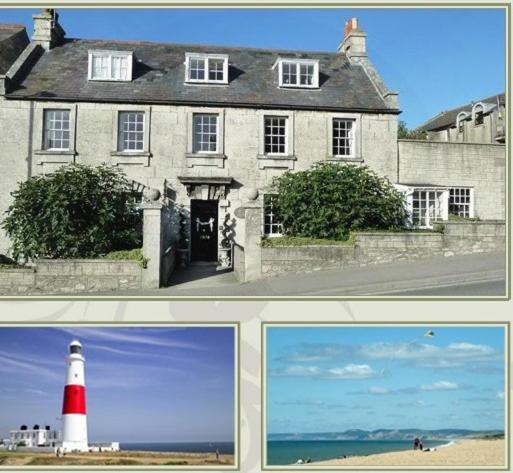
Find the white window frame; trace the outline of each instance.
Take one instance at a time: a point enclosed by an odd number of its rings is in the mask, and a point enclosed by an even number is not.
[[[331,151],[333,158],[343,159],[348,158],[355,158],[356,138],[356,118],[340,117],[332,117],[331,121],[331,125],[332,129],[331,132]],[[351,127],[349,139],[350,146],[349,149],[349,154],[334,154],[334,146],[333,142],[335,138],[334,136],[335,124],[336,121],[342,121],[346,122],[351,123]]]
[[[72,112],[70,109],[54,108],[48,108],[43,110],[43,122],[42,127],[43,131],[42,142],[42,150],[51,152],[54,151],[70,151],[71,147],[72,139]],[[54,113],[57,112],[63,113],[66,112],[68,113],[68,128],[59,130],[60,131],[67,131],[68,135],[68,147],[51,147],[47,146],[48,139],[47,134],[47,115],[50,113]],[[57,131],[55,128],[53,131]]]
[[[266,199],[270,197],[271,201],[276,194],[268,193],[263,195],[263,235],[267,238],[272,238],[279,237],[283,236],[283,228],[282,223],[278,223],[273,221],[274,214],[272,212],[269,214],[266,213]],[[278,226],[281,230],[277,232],[272,232],[273,226]],[[266,216],[271,216],[271,222],[268,224],[265,223]],[[266,232],[266,226],[270,226],[271,232],[269,233]],[[272,201],[270,205],[272,208]]]
[[[266,156],[289,156],[289,115],[282,115],[270,113],[268,114],[264,114],[263,119],[263,133],[262,137],[263,141],[262,145],[263,147],[263,154]],[[284,130],[285,131],[284,138],[284,152],[267,152],[265,149],[265,141],[266,135],[265,131],[266,125],[265,126],[266,119],[285,119]]]
[[[319,88],[319,61],[312,59],[283,58],[279,58],[273,66],[273,70],[277,65],[278,71],[279,87],[288,88],[306,88],[310,89],[315,88]],[[294,65],[296,69],[296,84],[285,84],[283,81],[283,66],[285,63]],[[312,84],[300,84],[300,75],[301,65],[306,65],[313,66],[313,77]]]
[[[185,83],[212,84],[228,84],[228,62],[229,56],[221,54],[210,54],[190,53],[186,53],[185,64]],[[193,79],[189,76],[191,71],[190,64],[191,59],[203,60],[205,65],[205,70],[204,79]],[[209,79],[209,71],[210,67],[208,63],[212,60],[219,60],[223,61],[223,80],[213,80]]]
[[[192,153],[199,155],[219,155],[220,139],[220,127],[219,125],[220,121],[220,117],[218,113],[198,112],[192,112]],[[216,130],[216,146],[214,151],[207,150],[203,151],[203,150],[194,150],[195,136],[195,117],[199,116],[208,116],[215,117],[216,121],[215,120]]]
[[[326,153],[328,161],[338,161],[361,162],[363,161],[362,155],[361,134],[361,115],[357,114],[341,113],[336,114],[331,114],[326,117],[326,128],[327,132]],[[338,119],[352,121],[353,121],[352,130],[352,147],[350,155],[333,155],[333,137],[334,121]]]
[[[118,131],[117,151],[120,153],[132,153],[136,154],[140,153],[144,153],[147,148],[146,143],[146,115],[144,111],[140,110],[119,110],[117,114],[118,118],[118,125],[117,129]],[[125,114],[142,114],[143,119],[142,124],[143,126],[141,131],[134,130],[135,133],[142,133],[143,138],[142,141],[142,145],[141,149],[129,149],[124,147],[124,140],[122,136],[124,132],[121,126],[121,117]]]
[[[461,190],[462,191],[468,192],[469,200],[469,204],[460,202],[454,205],[459,205],[468,206],[468,216],[463,216],[463,218],[474,218],[474,188],[470,187],[460,186],[449,187],[448,202],[448,211],[449,215],[454,215],[462,217],[461,215],[452,213],[450,211],[451,202],[450,204],[452,190],[453,191],[459,190],[461,194]]]
[[[90,50],[88,53],[88,80],[93,81],[124,82],[128,82],[132,81],[133,63],[133,52],[129,51],[96,50]],[[108,58],[108,72],[106,78],[97,78],[93,76],[93,69],[94,71],[93,62],[95,56],[102,56]],[[127,78],[113,78],[113,59],[114,57],[127,59]]]
[[[413,188],[411,194],[411,221],[414,228],[425,229],[432,229],[434,224],[448,219],[448,210],[449,190],[445,188]],[[434,216],[432,219],[429,214],[429,205],[426,204],[425,215],[421,216],[421,223],[415,222],[414,213],[414,209],[415,193],[419,192],[424,194],[429,193],[435,193],[435,199]],[[429,195],[423,199],[429,204]]]

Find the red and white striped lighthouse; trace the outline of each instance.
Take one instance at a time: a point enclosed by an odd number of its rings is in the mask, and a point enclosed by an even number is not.
[[[73,340],[70,344],[67,359],[66,383],[64,393],[62,416],[62,447],[64,451],[88,451],[87,421],[86,414],[85,381],[85,359],[82,354],[82,346],[78,340]]]

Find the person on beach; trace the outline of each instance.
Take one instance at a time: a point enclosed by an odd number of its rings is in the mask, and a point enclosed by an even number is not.
[[[414,452],[415,450],[419,449],[420,441],[420,439],[416,437],[414,440],[413,447]]]
[[[423,451],[423,446],[422,441],[423,440],[419,439],[419,450],[422,451]]]
[[[216,449],[215,456],[216,454],[216,461],[219,462],[220,452],[219,454],[219,449]]]

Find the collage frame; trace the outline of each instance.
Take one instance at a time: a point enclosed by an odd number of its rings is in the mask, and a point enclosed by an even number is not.
[[[454,301],[458,307],[458,302],[501,302],[505,308],[503,318],[512,299],[511,214],[512,189],[511,174],[511,122],[511,99],[512,83],[511,79],[512,11],[512,2],[488,2],[482,1],[465,3],[454,1],[448,3],[415,1],[367,2],[352,1],[344,4],[295,0],[291,3],[281,0],[261,3],[224,0],[189,2],[151,1],[145,4],[138,0],[129,4],[110,1],[103,3],[88,1],[67,2],[60,0],[51,3],[52,7],[67,9],[84,8],[198,8],[274,8],[278,9],[311,8],[339,9],[344,8],[378,9],[493,8],[505,10],[505,37],[506,121],[508,125],[506,145],[505,195],[506,245],[505,296],[269,296],[91,296],[87,294],[50,296],[0,296],[0,310],[4,316],[0,322],[0,329],[7,327],[103,327],[197,327],[223,326],[234,327],[235,349],[234,377],[235,396],[234,465],[229,467],[209,466],[96,466],[63,466],[11,467],[0,465],[0,471],[122,471],[246,471],[243,454],[250,447],[243,445],[242,430],[250,430],[260,444],[260,461],[257,471],[353,471],[512,471],[512,387],[511,380],[512,357],[511,321],[502,321],[498,314],[492,321],[464,321],[464,316],[453,316],[450,322],[436,320],[408,322],[393,321],[386,317],[384,321],[371,320],[296,322],[287,320],[292,314],[268,321],[256,316],[260,324],[260,373],[256,376],[260,382],[260,425],[242,426],[244,401],[241,397],[241,386],[243,382],[245,330],[242,325],[248,321],[243,318],[233,321],[196,321],[197,317],[202,317],[198,310],[189,322],[173,320],[168,316],[168,321],[152,321],[62,322],[55,318],[48,322],[14,321],[17,317],[7,314],[7,303],[11,302],[19,307],[24,302],[35,308],[38,304],[54,302],[97,302],[99,306],[107,302],[187,302],[200,304],[210,302],[284,302],[285,310],[288,302],[358,302],[425,302],[446,301],[445,310]],[[293,465],[276,467],[267,465],[267,359],[266,355],[267,331],[268,327],[349,326],[354,327],[421,326],[503,326],[505,330],[505,466],[500,468],[490,467],[373,467],[335,466],[297,467]],[[17,2],[0,0],[0,11],[5,8],[36,8],[49,5],[42,2],[32,0]]]
[[[267,453],[267,331],[268,327],[285,327],[289,328],[302,327],[341,327],[345,326],[356,327],[386,327],[395,326],[408,327],[421,326],[434,328],[438,326],[467,327],[479,326],[483,327],[500,326],[505,329],[504,336],[505,348],[504,352],[505,408],[505,430],[504,434],[505,442],[505,466],[500,468],[482,466],[448,467],[449,471],[510,471],[511,465],[511,443],[510,439],[511,431],[511,382],[510,378],[511,360],[511,322],[431,322],[425,321],[413,322],[311,322],[290,323],[266,321],[261,324],[261,357],[262,361],[261,380],[261,471],[350,471],[354,470],[361,471],[437,471],[442,470],[446,471],[447,467],[430,467],[420,468],[408,466],[357,467],[349,465],[345,467],[340,465],[334,466],[314,466],[310,467],[302,465],[298,468],[293,465],[281,466],[269,466],[266,461]]]
[[[7,328],[49,328],[70,327],[77,328],[98,327],[102,328],[165,327],[173,328],[178,327],[225,327],[234,329],[234,433],[234,465],[229,467],[188,465],[172,466],[132,466],[128,465],[122,467],[108,466],[108,471],[136,471],[140,470],[149,471],[241,471],[241,412],[242,408],[240,400],[241,380],[241,365],[240,361],[241,343],[240,321],[228,322],[182,322],[178,321],[168,322],[159,321],[133,322],[49,322],[42,323],[30,322],[6,322],[0,321],[0,330]],[[21,466],[13,467],[0,465],[0,471],[29,471],[33,470],[50,471],[66,471],[70,468],[76,471],[106,471],[103,465],[95,466],[37,466],[33,468]]]

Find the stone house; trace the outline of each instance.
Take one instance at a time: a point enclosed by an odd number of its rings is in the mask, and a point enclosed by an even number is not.
[[[76,163],[91,164],[107,163],[122,169],[140,191],[158,190],[167,204],[187,215],[190,226],[192,260],[217,261],[223,232],[228,226],[234,243],[244,242],[244,209],[249,204],[261,207],[261,236],[279,235],[280,226],[272,214],[272,196],[269,189],[272,179],[286,171],[301,171],[320,161],[366,165],[398,185],[406,193],[414,225],[428,228],[451,212],[465,217],[504,218],[504,146],[488,148],[439,148],[439,143],[398,142],[397,137],[399,107],[396,93],[389,91],[367,56],[366,36],[354,18],[347,22],[342,41],[335,52],[312,52],[120,41],[68,39],[58,21],[58,13],[47,9],[34,16],[34,34],[14,60],[0,50],[0,63],[10,61],[10,67],[0,77],[0,162],[5,171],[1,176],[0,212],[5,212],[17,183],[39,173],[50,173],[61,165]],[[8,252],[9,242],[3,235],[0,241],[0,253]],[[176,239],[176,224],[167,237],[170,243]]]
[[[426,131],[428,140],[432,141],[478,143],[505,143],[506,134],[505,118],[506,120],[505,93],[494,95],[447,111],[443,111],[423,124],[418,129],[422,131]]]

